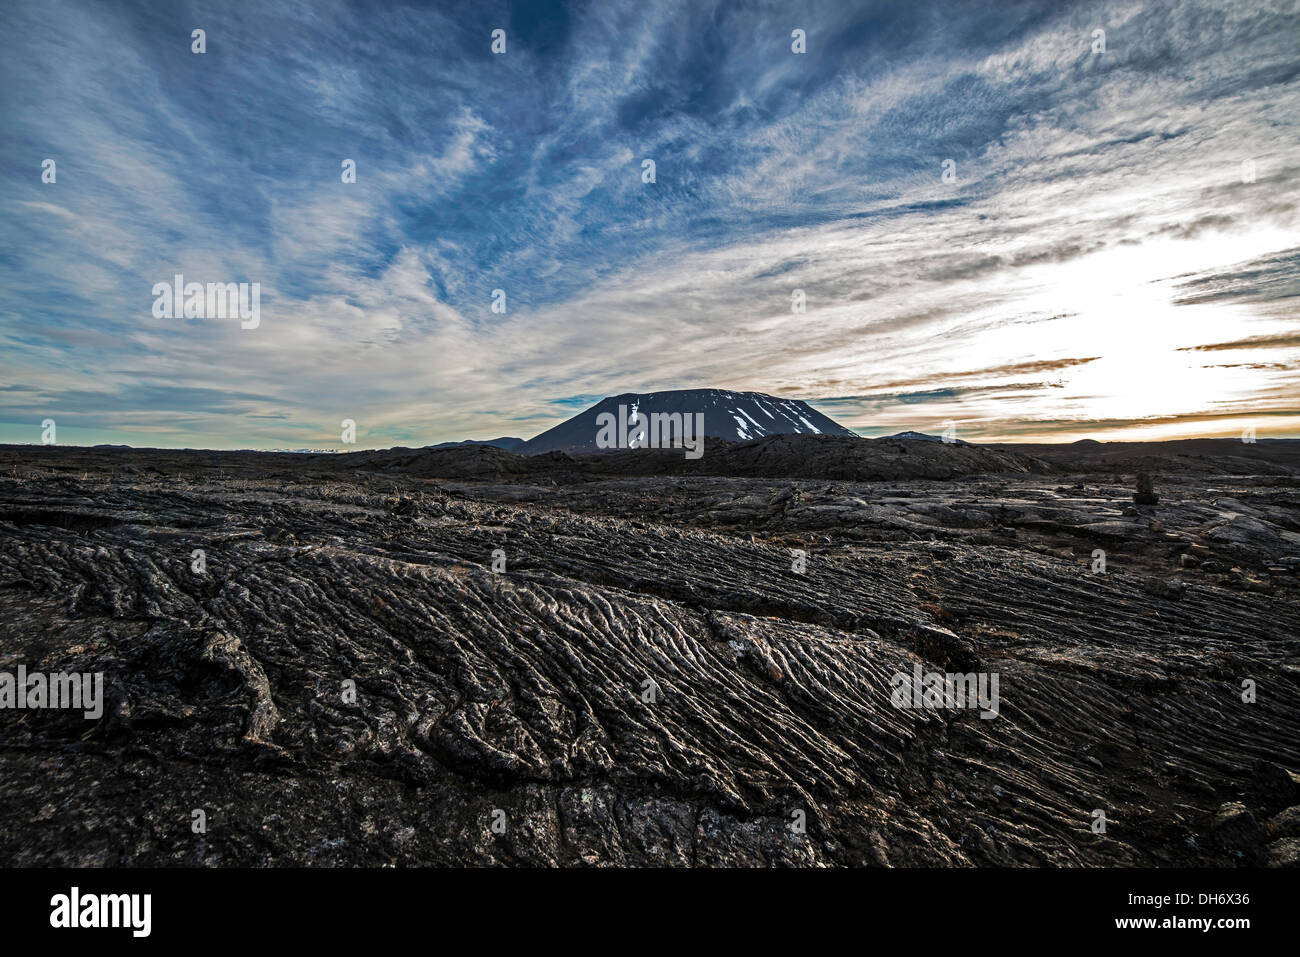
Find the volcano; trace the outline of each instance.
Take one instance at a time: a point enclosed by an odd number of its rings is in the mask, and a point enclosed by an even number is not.
[[[620,405],[624,408],[624,417],[631,417],[633,413],[645,417],[658,414],[703,415],[704,435],[709,438],[738,442],[781,434],[857,436],[854,432],[814,409],[802,400],[781,398],[757,392],[736,392],[718,389],[700,389],[639,393],[626,393],[605,398],[595,405],[524,443],[516,451],[527,455],[557,451],[580,453],[599,451],[596,440],[600,429],[599,417],[606,413],[618,420]]]

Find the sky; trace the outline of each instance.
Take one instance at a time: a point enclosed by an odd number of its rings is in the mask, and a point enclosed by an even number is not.
[[[362,3],[6,1],[0,17],[0,442],[39,442],[50,418],[60,444],[227,448],[337,448],[351,419],[358,449],[538,434],[608,394],[713,387],[803,399],[863,436],[950,428],[967,441],[1144,440],[1206,435],[1300,437],[1300,2],[823,2]],[[155,285],[184,281],[259,283],[260,319],[157,316]]]

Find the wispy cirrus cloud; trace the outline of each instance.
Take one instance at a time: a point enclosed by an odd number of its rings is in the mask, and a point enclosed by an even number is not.
[[[844,423],[869,435],[954,422],[971,438],[1208,433],[1256,413],[1277,434],[1299,433],[1294,330],[1300,103],[1297,11],[1266,3],[807,4],[408,4],[92,4],[10,3],[0,14],[0,104],[4,110],[0,315],[0,440],[32,441],[41,418],[56,417],[65,440],[252,447],[336,444],[340,418],[356,419],[361,445],[418,444],[544,428],[572,413],[574,400],[622,391],[717,386],[821,399]],[[209,320],[155,320],[150,289],[178,272],[198,281],[260,281],[263,321],[256,331]],[[1252,343],[1240,363],[1206,363],[1198,353]],[[190,53],[190,30],[207,30],[207,54]],[[57,184],[40,182],[45,157],[58,160]],[[490,52],[492,29],[507,30],[507,53]],[[792,29],[807,31],[807,54],[791,53]],[[356,161],[356,183],[341,182],[342,160]],[[656,182],[641,181],[645,158],[656,161]],[[491,311],[495,289],[506,292],[507,312]],[[793,290],[805,292],[807,312],[792,312]]]

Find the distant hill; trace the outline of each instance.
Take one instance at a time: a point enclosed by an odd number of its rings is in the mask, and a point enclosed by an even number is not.
[[[1234,438],[1198,438],[1140,442],[1099,442],[1087,438],[1070,443],[993,443],[982,447],[1009,450],[1037,457],[1063,469],[1124,474],[1142,471],[1203,473],[1212,470],[1228,475],[1290,475],[1294,473],[1300,443],[1287,439],[1262,439],[1249,443]]]
[[[559,451],[574,454],[602,451],[595,442],[600,429],[599,417],[606,412],[618,421],[629,421],[633,413],[646,417],[657,414],[703,414],[704,435],[710,439],[741,442],[782,434],[857,436],[854,432],[842,426],[801,400],[785,399],[755,392],[738,392],[716,389],[700,389],[642,393],[626,393],[609,397],[558,425],[523,443],[517,451],[530,455]],[[620,419],[619,406],[625,411]]]
[[[446,442],[424,447],[430,450],[436,450],[469,446],[490,446],[511,451],[517,450],[525,443],[524,439],[517,437],[502,437],[489,440],[465,440],[458,442]]]
[[[924,441],[942,441],[942,437],[915,431],[908,430],[883,437],[889,439],[915,440]]]
[[[910,430],[883,437],[885,439],[936,442],[944,442],[944,438],[940,436]],[[955,438],[947,444],[964,445],[970,444],[963,440]]]

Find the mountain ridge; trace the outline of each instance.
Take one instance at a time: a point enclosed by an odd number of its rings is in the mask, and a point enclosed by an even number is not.
[[[487,440],[471,440],[451,441],[425,446],[425,450],[437,450],[470,446],[489,446],[510,451],[515,451],[527,441],[520,437],[504,436]]]

